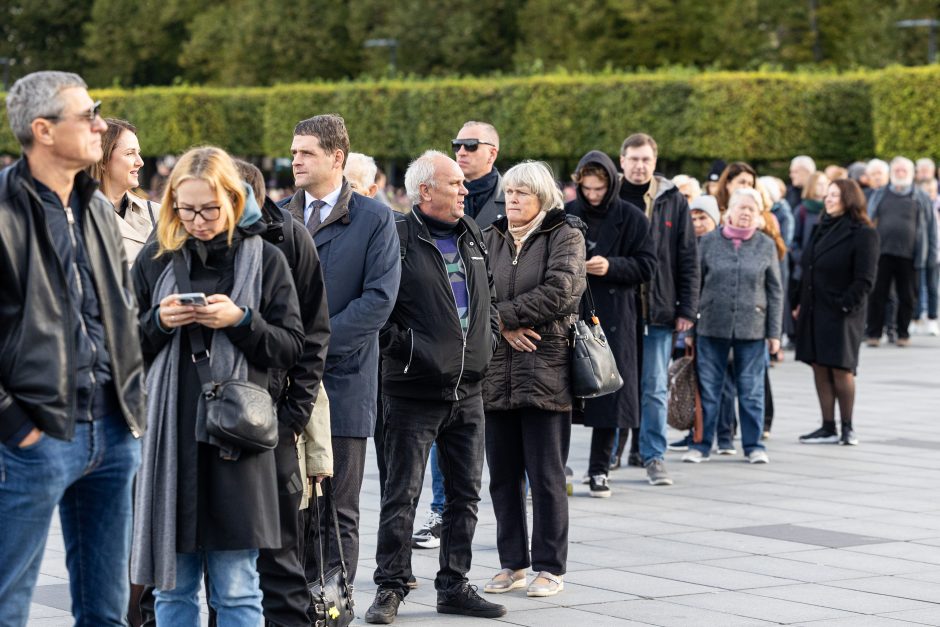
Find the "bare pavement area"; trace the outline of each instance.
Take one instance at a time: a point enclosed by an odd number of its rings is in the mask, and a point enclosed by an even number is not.
[[[679,453],[667,453],[667,466],[676,483],[670,487],[649,487],[643,469],[625,468],[611,472],[612,499],[589,499],[587,487],[577,481],[586,469],[590,434],[584,427],[574,426],[569,464],[577,477],[570,503],[570,546],[565,591],[553,598],[529,599],[522,590],[486,598],[506,604],[508,615],[496,621],[437,615],[433,585],[438,550],[415,550],[412,563],[420,586],[406,598],[395,624],[483,626],[495,624],[596,627],[614,625],[702,626],[772,625],[853,626],[940,625],[940,409],[940,338],[914,338],[912,347],[862,348],[854,426],[862,444],[856,447],[798,444],[797,437],[818,427],[819,414],[810,367],[792,361],[793,352],[770,372],[777,412],[768,446],[769,466],[747,465],[740,450],[734,457],[713,457],[708,464],[681,464]],[[54,520],[31,610],[30,626],[70,626],[68,583],[60,528]],[[379,505],[378,475],[374,459],[369,459],[362,497],[361,553],[356,594],[358,626],[376,590],[371,581]],[[484,477],[470,581],[481,587],[499,567],[495,543],[496,525]],[[431,495],[428,476],[417,518],[420,525]]]

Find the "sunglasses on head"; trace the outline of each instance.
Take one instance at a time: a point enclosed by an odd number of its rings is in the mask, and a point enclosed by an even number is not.
[[[467,139],[453,139],[451,143],[452,144],[452,148],[455,153],[459,152],[460,148],[463,147],[468,152],[475,152],[480,144],[483,144],[495,147],[495,144],[477,139],[473,138],[469,138]]]

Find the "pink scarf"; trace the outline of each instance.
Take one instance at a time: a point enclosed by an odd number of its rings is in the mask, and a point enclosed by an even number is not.
[[[740,248],[742,241],[749,240],[757,232],[757,227],[745,228],[734,227],[728,223],[721,228],[721,235],[727,239],[732,240],[736,251]]]

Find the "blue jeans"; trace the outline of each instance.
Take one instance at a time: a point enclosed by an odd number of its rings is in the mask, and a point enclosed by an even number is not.
[[[663,460],[667,445],[667,421],[668,367],[672,349],[672,339],[673,329],[665,326],[649,325],[643,339],[643,351],[641,385],[641,405],[640,452],[645,464],[658,460]]]
[[[58,506],[65,546],[75,626],[124,625],[129,601],[128,567],[131,536],[131,485],[140,461],[140,442],[133,437],[122,417],[116,413],[90,422],[77,422],[73,440],[69,442],[43,435],[38,442],[24,448],[11,448],[0,445],[0,582],[0,624],[5,627],[25,625],[54,509]]]
[[[710,454],[711,444],[715,437],[723,388],[726,377],[729,351],[733,351],[735,386],[739,403],[742,446],[747,456],[754,450],[765,449],[760,439],[762,434],[764,417],[764,383],[766,347],[764,340],[738,340],[699,336],[697,340],[697,352],[696,363],[703,408],[703,438],[701,443],[692,445],[706,456]]]
[[[445,501],[444,478],[439,466],[437,445],[435,441],[431,448],[429,461],[432,480],[432,501],[430,507],[431,510],[439,514],[443,513]]]
[[[918,283],[919,287],[918,292],[919,297],[915,314],[915,319],[922,318],[926,312],[928,318],[932,320],[936,320],[938,316],[938,281],[940,281],[937,264],[918,270]]]
[[[239,550],[235,551],[208,551],[193,553],[176,553],[176,587],[171,590],[154,590],[157,624],[184,627],[200,627],[200,610],[198,600],[198,593],[203,580],[203,567],[207,567],[209,578],[209,602],[217,614],[218,624],[228,627],[259,627],[262,622],[262,597],[256,565],[258,550]]]
[[[722,389],[717,425],[717,431],[718,447],[724,449],[734,449],[734,442],[735,424],[737,419],[735,405],[736,400],[734,367],[732,363],[728,363]],[[706,442],[703,436],[702,444]]]

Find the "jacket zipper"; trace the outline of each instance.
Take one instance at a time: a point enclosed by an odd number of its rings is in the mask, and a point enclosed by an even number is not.
[[[65,205],[64,208],[69,226],[69,235],[73,250],[72,267],[76,277],[76,281],[81,301],[79,307],[83,306],[85,295],[85,291],[80,271],[76,259],[78,252],[78,246],[74,231],[75,225],[74,215],[69,205]],[[88,332],[83,316],[79,315],[79,319],[80,327],[83,334],[89,342],[91,348],[93,360],[91,369],[89,373],[91,383],[91,387],[86,414],[89,420],[93,419],[91,412],[97,385],[94,371],[94,367],[98,360],[97,349]]]
[[[413,329],[408,327],[408,334],[410,338],[410,345],[409,358],[407,363],[404,368],[403,373],[406,374],[408,373],[413,358],[414,340]]]

